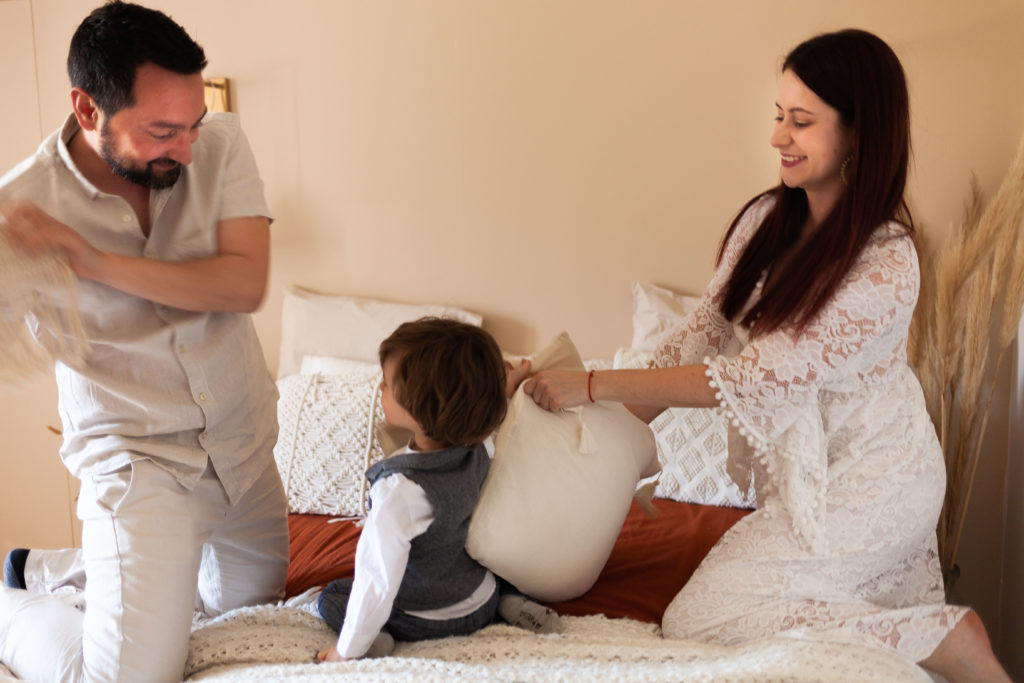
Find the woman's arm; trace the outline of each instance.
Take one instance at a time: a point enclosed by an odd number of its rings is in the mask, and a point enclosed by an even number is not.
[[[685,365],[676,367],[629,370],[604,370],[592,372],[543,371],[525,381],[524,389],[541,407],[553,411],[601,400],[624,403],[638,417],[647,423],[668,407],[714,407],[719,405],[715,390],[710,386],[704,365]]]

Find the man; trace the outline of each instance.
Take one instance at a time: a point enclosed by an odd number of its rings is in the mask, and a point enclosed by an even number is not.
[[[77,511],[83,523],[82,551],[23,551],[9,556],[4,576],[29,589],[0,588],[0,661],[30,680],[179,681],[183,673],[194,606],[211,613],[281,597],[288,564],[287,502],[271,453],[277,435],[276,392],[248,314],[262,303],[268,275],[270,219],[253,155],[234,115],[206,113],[201,71],[207,63],[202,49],[168,16],[141,6],[115,1],[94,10],[73,34],[68,59],[73,114],[36,152],[0,180],[0,226],[12,246],[30,251],[60,250],[79,279],[79,307],[90,346],[90,357],[80,366],[55,363],[64,436],[61,459],[82,484]],[[66,583],[85,586],[84,615],[47,592]],[[30,318],[34,334],[40,339],[53,332]]]

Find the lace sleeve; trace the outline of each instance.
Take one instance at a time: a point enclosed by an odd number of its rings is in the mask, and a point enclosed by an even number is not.
[[[797,529],[813,547],[825,541],[820,537],[827,463],[826,443],[818,395],[823,386],[849,391],[879,380],[895,365],[905,360],[906,333],[916,300],[919,282],[916,255],[911,240],[886,227],[877,231],[831,301],[798,336],[784,328],[755,339],[734,356],[722,354],[705,358],[708,376],[726,415],[750,444],[794,518]]]

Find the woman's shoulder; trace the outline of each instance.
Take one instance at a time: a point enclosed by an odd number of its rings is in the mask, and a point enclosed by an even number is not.
[[[777,201],[777,197],[773,191],[769,190],[751,198],[741,212],[740,220],[751,224],[755,226],[759,226],[766,216],[774,207]]]
[[[916,247],[913,236],[912,229],[904,224],[897,221],[889,221],[876,228],[869,238],[865,246],[865,252],[877,251],[907,254],[912,254],[916,257]]]
[[[895,221],[889,221],[876,229],[867,241],[851,271],[852,276],[871,274],[872,278],[878,280],[913,282],[917,280],[919,274],[918,253],[911,231],[907,226]]]
[[[760,227],[778,200],[772,191],[767,191],[752,198],[741,208],[735,220],[734,228],[728,240],[735,246],[744,245]]]

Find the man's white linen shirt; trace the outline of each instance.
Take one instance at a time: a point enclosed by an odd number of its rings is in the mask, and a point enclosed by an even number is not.
[[[365,654],[388,620],[406,569],[412,540],[427,531],[434,518],[433,509],[423,488],[402,474],[396,473],[375,481],[368,494],[373,502],[357,543],[354,578],[343,624],[336,647],[341,657],[356,658]],[[483,581],[469,597],[453,605],[429,611],[408,611],[410,615],[426,619],[452,619],[472,614],[490,599],[497,587],[495,576],[488,570]],[[493,443],[487,442],[488,453],[493,456]],[[406,448],[398,451],[395,455],[411,451]]]
[[[91,352],[83,367],[55,364],[64,437],[61,455],[70,472],[79,478],[118,469],[143,456],[171,472],[182,485],[192,489],[210,461],[232,502],[236,502],[273,459],[268,458],[277,435],[276,391],[249,315],[224,312],[193,312],[160,305],[90,280],[79,279],[79,307]],[[101,192],[74,166],[67,144],[80,129],[73,115],[40,145],[36,153],[0,178],[0,199],[28,200],[78,232],[96,248],[111,253],[173,262],[209,258],[217,255],[218,222],[229,218],[270,217],[254,156],[235,115],[207,114],[192,149],[193,159],[172,188],[150,191],[150,233],[147,239],[131,206],[122,197]],[[28,320],[41,342],[53,331],[40,328],[38,320]]]

